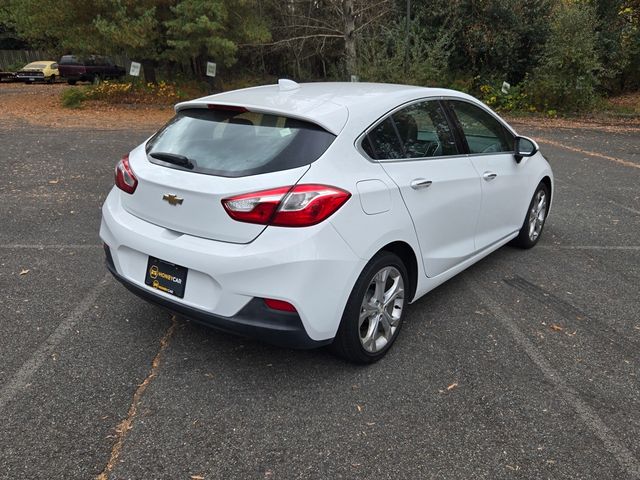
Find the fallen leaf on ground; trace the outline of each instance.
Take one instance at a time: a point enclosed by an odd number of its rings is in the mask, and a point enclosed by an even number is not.
[[[446,390],[449,391],[457,387],[459,383],[455,382],[453,383],[448,386]]]
[[[564,331],[564,328],[556,324],[552,324],[550,327],[551,330],[558,331]]]
[[[22,269],[19,274],[20,276],[25,275],[30,272],[30,269]]]
[[[358,405],[356,405],[358,412],[362,412],[363,408],[362,406]]]
[[[189,478],[191,478],[191,480],[204,480],[205,478],[204,476],[198,475],[193,475]]]
[[[56,180],[49,180],[49,182],[47,183],[51,184],[55,184],[59,183],[59,179],[54,179]]]

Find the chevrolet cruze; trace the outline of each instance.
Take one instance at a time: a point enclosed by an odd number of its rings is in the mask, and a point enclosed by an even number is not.
[[[505,121],[472,96],[451,90],[368,83],[298,83],[281,79],[277,85],[232,91],[178,104],[174,119],[119,161],[115,171],[115,185],[105,201],[100,235],[104,243],[108,270],[132,292],[171,311],[219,329],[289,347],[308,348],[330,344],[335,352],[349,360],[361,363],[375,362],[387,352],[400,332],[407,305],[509,241],[526,249],[538,243],[550,207],[553,191],[553,173],[533,140],[518,135]]]

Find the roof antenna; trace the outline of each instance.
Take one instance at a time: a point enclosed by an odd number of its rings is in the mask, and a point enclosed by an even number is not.
[[[300,85],[296,82],[292,80],[286,79],[279,79],[278,82],[279,91],[290,91],[295,90],[300,88]]]

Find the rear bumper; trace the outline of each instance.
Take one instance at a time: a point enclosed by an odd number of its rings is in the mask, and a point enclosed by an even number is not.
[[[31,82],[36,81],[44,81],[48,79],[48,78],[41,74],[37,74],[21,73],[20,72],[15,75],[16,80],[17,79],[23,81],[27,81]]]
[[[260,340],[278,346],[301,349],[310,349],[320,347],[331,343],[330,339],[322,341],[315,341],[308,336],[297,313],[280,312],[269,309],[262,300],[255,298],[242,308],[238,313],[231,317],[224,317],[178,303],[139,286],[129,281],[117,273],[110,251],[109,247],[105,245],[106,265],[111,274],[131,292],[143,299],[159,306],[171,312],[207,326],[224,332]]]
[[[110,271],[128,288],[139,296],[181,314],[225,331],[263,339],[275,344],[307,348],[330,343],[335,336],[350,292],[366,261],[355,255],[329,222],[303,229],[268,228],[250,244],[236,244],[176,233],[143,220],[124,210],[119,195],[127,195],[114,188],[105,201],[100,236],[110,250]],[[154,289],[145,284],[149,255],[188,269],[184,298],[179,298]],[[293,305],[297,312],[293,318],[290,314],[269,309],[264,305],[263,298],[282,300]]]

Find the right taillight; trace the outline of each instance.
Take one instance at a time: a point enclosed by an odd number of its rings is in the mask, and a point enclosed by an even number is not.
[[[258,224],[289,227],[304,227],[314,225],[321,222],[337,211],[352,196],[349,192],[332,186],[313,184],[304,184],[291,187],[283,187],[235,196],[221,200],[222,204],[230,217],[238,221]]]
[[[135,192],[138,182],[130,166],[128,153],[117,163],[115,170],[115,185],[120,189],[129,194],[133,194]]]

